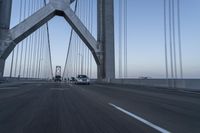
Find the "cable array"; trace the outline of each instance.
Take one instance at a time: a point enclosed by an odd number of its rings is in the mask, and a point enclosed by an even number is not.
[[[65,64],[63,75],[64,78],[76,77],[79,74],[83,74],[87,75],[92,78],[96,78],[96,68],[94,67],[95,63],[95,62],[92,55],[90,51],[84,43],[79,37],[72,29],[71,32],[70,38],[69,40],[68,51]],[[96,34],[93,29],[95,21],[94,14],[93,12],[95,12],[94,4],[95,4],[94,0],[86,0],[82,1],[80,0],[76,0],[75,4],[73,5],[74,9],[74,11],[79,18],[87,28],[93,35]]]
[[[182,57],[182,52],[181,33],[181,27],[180,8],[180,0],[164,0],[164,43],[165,53],[166,77],[167,79],[171,78],[172,79],[183,78],[183,74]],[[178,55],[177,53],[178,51]]]
[[[44,25],[21,42],[20,42],[12,52],[11,56],[10,71],[10,77],[25,78],[49,79],[53,78],[52,66],[51,55],[50,46],[49,35],[48,24]],[[19,23],[21,22],[30,16],[46,4],[46,0],[19,0]]]

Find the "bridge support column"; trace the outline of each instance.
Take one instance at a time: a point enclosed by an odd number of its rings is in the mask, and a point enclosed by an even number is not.
[[[2,52],[2,48],[5,47],[5,42],[8,41],[8,31],[10,27],[11,10],[12,6],[12,0],[0,0],[0,78],[4,77],[3,76],[5,64],[5,58],[3,57],[1,57]]]
[[[4,59],[0,59],[0,79],[3,78],[4,70],[5,64],[5,60]]]
[[[10,26],[11,11],[12,5],[12,0],[0,0],[0,29],[7,29],[8,30]]]
[[[98,79],[108,82],[112,79],[116,78],[115,77],[115,57],[114,38],[114,1],[112,0],[98,0],[97,7],[97,19],[98,31],[97,40],[99,44],[99,46],[102,52],[98,54],[100,55],[99,56],[101,64],[99,65],[98,66]]]

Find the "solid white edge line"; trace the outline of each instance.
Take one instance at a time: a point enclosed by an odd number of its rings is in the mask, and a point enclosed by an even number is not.
[[[150,122],[138,116],[134,115],[134,114],[127,111],[111,103],[108,104],[113,107],[126,114],[134,118],[147,125],[153,128],[162,133],[172,133],[168,131]]]

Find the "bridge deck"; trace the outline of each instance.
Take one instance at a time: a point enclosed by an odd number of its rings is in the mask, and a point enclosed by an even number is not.
[[[152,132],[159,132],[159,130],[184,133],[193,132],[191,133],[200,132],[200,94],[194,93],[181,92],[174,90],[165,90],[150,88],[138,87],[130,85],[115,85],[93,84],[88,86],[86,85],[76,85],[53,83],[20,83],[14,84],[0,85],[0,133],[63,133],[65,132],[74,133],[131,133],[136,132],[140,133],[145,132],[151,133]]]

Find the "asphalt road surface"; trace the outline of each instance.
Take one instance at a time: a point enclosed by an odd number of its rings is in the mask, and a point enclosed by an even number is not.
[[[171,132],[176,133],[200,133],[200,94],[197,92],[190,92],[175,90],[171,90],[155,88],[150,88],[127,85],[109,85],[101,84],[81,85],[77,85],[61,83],[19,83],[17,84],[4,84],[0,85],[0,133],[155,133],[160,132],[167,133]]]

